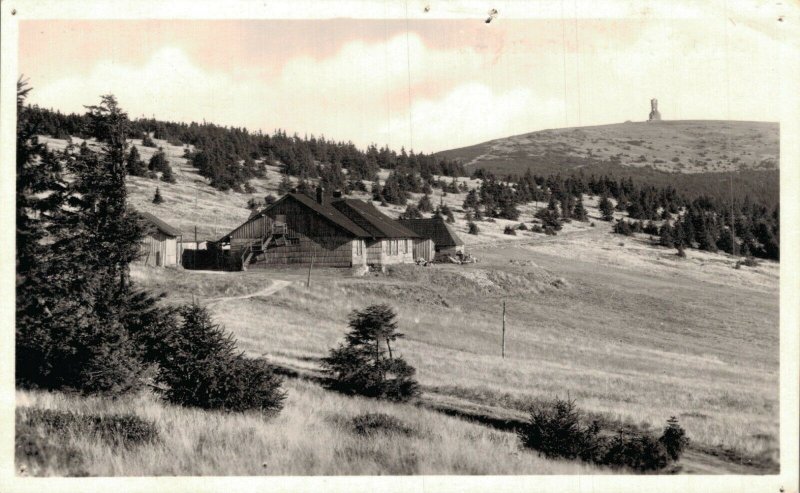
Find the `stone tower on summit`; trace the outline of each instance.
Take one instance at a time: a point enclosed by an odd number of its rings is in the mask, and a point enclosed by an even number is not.
[[[657,99],[653,98],[650,100],[651,106],[651,111],[649,114],[649,121],[659,121],[661,120],[661,116],[659,111],[658,110],[658,103]]]

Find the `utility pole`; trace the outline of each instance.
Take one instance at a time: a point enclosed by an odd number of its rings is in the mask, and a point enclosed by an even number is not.
[[[504,360],[505,352],[505,337],[506,315],[506,303],[507,302],[503,301],[502,324],[502,345],[501,356]]]
[[[307,288],[311,287],[310,286],[310,283],[311,275],[314,259],[313,255],[310,263],[307,277]]]
[[[730,206],[731,222],[730,226],[731,232],[731,243],[732,255],[735,256],[737,255],[737,246],[735,240],[735,218],[734,214],[733,191],[733,173],[731,170],[730,179]]]
[[[195,249],[193,257],[192,255],[193,261],[193,268],[196,269],[196,262],[197,254],[199,250],[199,247],[197,241],[197,227],[195,224],[194,229],[194,240],[195,246],[194,244]]]

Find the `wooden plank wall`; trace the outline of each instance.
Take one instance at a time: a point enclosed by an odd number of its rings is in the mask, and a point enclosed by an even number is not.
[[[346,231],[336,227],[326,219],[293,200],[285,200],[268,211],[264,217],[254,219],[238,228],[231,235],[231,250],[233,255],[240,255],[245,246],[270,231],[272,223],[279,214],[285,216],[290,243],[277,246],[273,242],[265,254],[253,259],[247,269],[269,266],[273,264],[308,264],[313,261],[314,265],[333,267],[349,267],[363,263],[365,258],[355,256],[358,250],[354,242],[359,240],[348,235]]]
[[[414,239],[413,249],[414,259],[416,260],[421,258],[427,261],[432,261],[435,257],[435,251],[433,241],[430,239],[425,238],[425,239]]]
[[[384,239],[381,241],[382,251],[382,265],[398,264],[403,263],[414,263],[413,246],[411,239],[398,238],[400,239]]]
[[[177,239],[166,235],[159,231],[155,231],[146,235],[142,242],[141,247],[142,256],[138,261],[150,266],[178,266],[177,255]]]

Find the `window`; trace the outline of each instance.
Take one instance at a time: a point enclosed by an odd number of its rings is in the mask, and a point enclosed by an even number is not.
[[[408,252],[408,244],[409,240],[408,239],[404,239],[403,241],[404,249],[404,253],[407,254]]]

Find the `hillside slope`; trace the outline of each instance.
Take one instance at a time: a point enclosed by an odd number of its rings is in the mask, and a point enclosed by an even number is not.
[[[652,169],[666,172],[691,173],[777,169],[779,157],[779,124],[770,122],[686,120],[682,121],[634,122],[595,126],[545,130],[490,141],[467,147],[444,151],[436,155],[462,161],[468,169],[483,168],[502,173],[520,173],[529,168],[534,172],[545,173],[591,164],[592,160],[617,161],[621,166]]]

